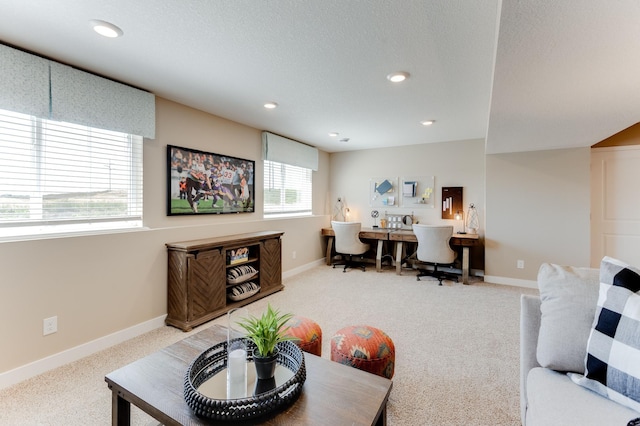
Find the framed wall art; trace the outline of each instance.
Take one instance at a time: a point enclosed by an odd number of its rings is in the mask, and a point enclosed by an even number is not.
[[[167,215],[190,215],[243,213],[254,212],[255,195],[254,182],[255,161],[236,157],[176,146],[167,145]]]

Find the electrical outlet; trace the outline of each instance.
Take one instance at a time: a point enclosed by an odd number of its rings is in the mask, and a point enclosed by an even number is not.
[[[520,269],[524,269],[524,260],[517,260],[517,268]]]
[[[293,251],[292,254],[292,259],[296,259],[297,255],[296,251]]]
[[[47,318],[43,320],[43,335],[47,335],[52,334],[57,332],[57,316],[52,316],[54,317]]]

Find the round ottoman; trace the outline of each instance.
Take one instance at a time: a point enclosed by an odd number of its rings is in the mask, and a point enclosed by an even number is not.
[[[309,353],[319,356],[321,356],[322,348],[322,331],[319,325],[311,319],[299,316],[295,316],[289,320],[287,324],[290,327],[287,333],[289,335],[299,339],[294,341],[300,349]]]
[[[395,348],[393,342],[389,336],[381,330],[374,327],[363,325],[346,327],[336,332],[331,341],[331,360],[363,370],[384,377],[391,379],[394,373],[395,355]]]

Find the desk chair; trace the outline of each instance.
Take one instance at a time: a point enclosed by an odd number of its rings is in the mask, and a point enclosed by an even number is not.
[[[421,276],[432,276],[438,279],[440,286],[445,278],[458,282],[457,275],[438,270],[438,266],[449,266],[453,264],[458,254],[449,246],[449,241],[453,233],[453,226],[436,226],[417,224],[413,224],[413,230],[418,241],[416,256],[419,261],[433,266],[433,271],[427,270],[418,270],[417,279],[419,282]]]
[[[343,256],[343,262],[337,263],[333,263],[333,267],[344,264],[343,272],[346,272],[347,268],[352,267],[358,267],[365,271],[365,263],[353,260],[353,256],[361,256],[369,250],[369,244],[362,243],[358,236],[361,229],[361,223],[357,222],[341,222],[333,221],[331,222],[335,235],[335,251]]]

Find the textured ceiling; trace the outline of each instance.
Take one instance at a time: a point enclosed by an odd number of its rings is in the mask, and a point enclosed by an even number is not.
[[[305,0],[107,0],[0,0],[0,41],[144,89],[163,97],[233,120],[317,146],[330,152],[479,138],[487,138],[487,153],[588,146],[638,122],[640,77],[640,3],[636,0],[568,0],[558,1],[476,0]],[[106,40],[91,31],[88,20],[105,19],[124,29],[124,37]],[[411,72],[410,80],[394,85],[385,79],[388,73],[400,70]],[[268,100],[279,103],[277,110],[265,110],[261,105]],[[420,120],[436,119],[434,126],[421,127]],[[338,138],[329,138],[328,132],[339,132]]]

